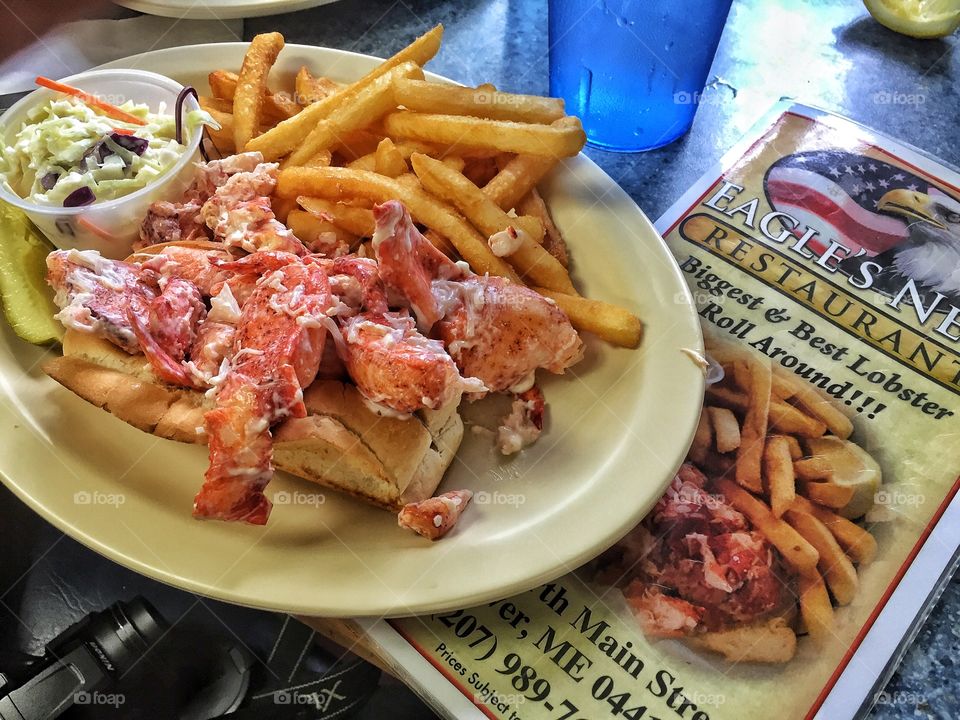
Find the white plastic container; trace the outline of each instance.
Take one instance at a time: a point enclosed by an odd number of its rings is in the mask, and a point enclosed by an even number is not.
[[[123,258],[130,254],[133,241],[138,237],[138,229],[151,203],[160,200],[172,200],[184,192],[194,177],[194,164],[200,160],[200,144],[203,133],[202,125],[189,130],[184,124],[184,133],[191,133],[186,139],[186,150],[174,165],[152,183],[128,195],[112,200],[79,207],[59,207],[37,204],[12,192],[6,183],[0,183],[0,198],[22,209],[53,244],[62,249],[93,249],[110,258]],[[170,78],[150,72],[138,70],[96,70],[73,75],[61,81],[99,97],[108,97],[116,105],[128,99],[138,104],[147,104],[152,112],[159,112],[161,104],[165,104],[164,113],[174,113],[176,100],[183,86]],[[58,95],[55,91],[42,88],[30,94],[8,109],[0,118],[0,136],[4,145],[12,145],[13,137],[27,120],[28,111]],[[194,97],[189,96],[184,103],[184,113],[198,109],[199,105]]]

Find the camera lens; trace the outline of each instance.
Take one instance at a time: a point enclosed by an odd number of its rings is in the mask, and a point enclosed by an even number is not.
[[[86,629],[80,634],[69,633],[74,641],[80,639],[96,657],[107,673],[117,678],[123,675],[139,661],[144,655],[163,635],[166,629],[166,623],[156,610],[146,601],[140,597],[128,602],[119,602],[104,610],[89,617]]]

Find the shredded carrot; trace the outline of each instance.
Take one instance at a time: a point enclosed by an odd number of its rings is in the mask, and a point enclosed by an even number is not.
[[[135,131],[125,128],[120,128],[118,127],[113,129],[114,133],[122,135],[133,135]]]
[[[115,241],[118,239],[114,235],[97,225],[81,214],[77,219],[78,224],[85,228],[95,235],[107,241]]]
[[[118,120],[142,126],[148,124],[143,119],[122,110],[114,105],[103,101],[92,95],[81,90],[39,75],[35,81],[37,85],[72,96],[77,97],[90,106],[98,109],[108,116]]]

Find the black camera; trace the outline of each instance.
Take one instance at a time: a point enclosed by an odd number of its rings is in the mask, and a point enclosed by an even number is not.
[[[56,717],[74,705],[110,701],[110,695],[102,692],[132,669],[164,634],[167,623],[145,599],[137,598],[127,603],[119,602],[74,624],[47,645],[42,656],[29,659],[21,670],[0,674],[0,720],[37,720]]]
[[[72,708],[83,718],[207,720],[214,718],[253,720],[268,717],[289,720],[316,720],[326,717],[344,718],[373,692],[379,678],[379,670],[354,658],[341,667],[316,645],[314,631],[301,623],[284,621],[276,639],[270,637],[270,655],[263,664],[242,644],[182,618],[171,629],[156,609],[143,598],[120,602],[80,620],[47,644],[42,656],[0,653],[0,720],[52,720]]]

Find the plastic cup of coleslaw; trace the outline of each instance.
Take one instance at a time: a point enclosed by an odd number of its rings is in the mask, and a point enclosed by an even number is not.
[[[72,207],[38,201],[32,196],[24,197],[15,192],[6,175],[0,174],[0,199],[22,209],[53,244],[62,249],[96,250],[106,257],[123,258],[129,255],[141,223],[150,205],[155,201],[175,199],[184,192],[194,177],[195,163],[199,161],[203,129],[202,123],[189,126],[185,121],[182,153],[176,160],[142,187],[114,199],[94,200],[88,204]],[[177,99],[184,86],[160,74],[137,70],[94,70],[71,76],[60,81],[115,105],[129,100],[138,105],[146,105],[150,112],[173,116]],[[32,122],[31,113],[61,94],[42,87],[11,106],[0,118],[0,140],[5,148],[11,145],[23,126]],[[183,105],[183,114],[200,109],[194,96],[188,96]]]

